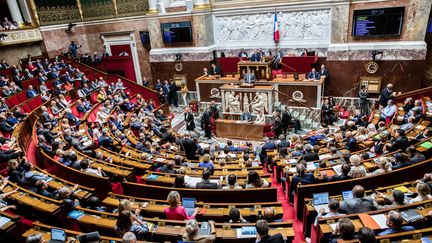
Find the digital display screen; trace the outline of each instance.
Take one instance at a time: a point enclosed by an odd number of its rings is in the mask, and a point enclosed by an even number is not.
[[[192,33],[191,22],[178,22],[174,23],[162,23],[161,26],[163,39],[164,43],[168,44],[180,42],[192,42]]]
[[[384,8],[376,9],[358,10],[354,10],[353,15],[353,23],[352,36],[387,36],[400,35],[402,28],[405,7],[397,7],[395,8]]]

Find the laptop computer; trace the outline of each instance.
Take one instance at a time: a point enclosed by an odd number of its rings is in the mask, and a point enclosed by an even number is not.
[[[350,190],[346,191],[342,191],[342,196],[344,200],[346,200],[354,198],[353,195],[352,191]]]
[[[316,211],[319,212],[324,208],[326,212],[329,212],[328,204],[329,202],[329,194],[328,192],[324,192],[322,193],[314,193],[313,196],[313,204]]]
[[[66,235],[64,230],[60,229],[52,228],[51,231],[51,239],[47,242],[50,243],[64,243],[66,240]]]
[[[182,198],[182,206],[185,208],[188,215],[189,216],[191,216],[193,214],[195,207],[196,199],[194,198],[189,198],[186,197]]]

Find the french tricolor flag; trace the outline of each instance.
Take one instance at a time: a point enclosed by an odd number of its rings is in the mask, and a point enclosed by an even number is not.
[[[278,42],[280,38],[279,28],[279,24],[277,18],[277,13],[275,13],[274,16],[274,42]]]

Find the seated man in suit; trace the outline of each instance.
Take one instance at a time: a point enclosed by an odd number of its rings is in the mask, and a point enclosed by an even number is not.
[[[253,74],[249,68],[248,67],[247,72],[244,76],[244,83],[251,84],[253,84],[256,80],[256,76],[255,78],[254,72]]]
[[[222,71],[221,73],[221,68],[214,63],[211,64],[212,70],[212,75],[221,75]]]
[[[203,68],[203,76],[205,77],[209,77],[211,74],[208,70],[207,68]]]
[[[310,80],[319,80],[320,78],[320,74],[321,73],[317,72],[315,68],[312,68],[311,72],[308,73],[307,78]]]
[[[218,189],[218,187],[219,187],[217,183],[210,182],[211,171],[207,170],[207,169],[203,171],[202,176],[202,181],[197,183],[196,186],[197,189]]]
[[[250,61],[256,62],[260,62],[261,60],[261,54],[256,50],[255,49],[251,57]]]
[[[245,107],[244,110],[245,111],[241,114],[240,119],[243,122],[248,122],[252,121],[252,114],[249,112],[249,108],[247,107]]]
[[[32,98],[36,96],[37,95],[37,91],[33,89],[33,86],[31,85],[29,85],[27,90],[26,93],[27,98]]]
[[[393,234],[401,232],[413,231],[416,229],[412,226],[402,226],[403,222],[403,219],[400,213],[395,211],[391,211],[386,215],[387,219],[386,223],[389,228],[386,230],[378,234],[378,236]]]
[[[238,55],[239,58],[247,57],[246,58],[248,57],[248,53],[242,48],[240,51],[240,53]]]
[[[285,241],[280,233],[273,235],[272,236],[267,233],[269,233],[269,229],[267,221],[260,219],[262,220],[258,220],[255,225],[257,234],[258,234],[257,241],[255,242],[262,243],[284,243]]]
[[[327,79],[329,75],[329,72],[325,65],[326,64],[321,64],[320,71],[319,73],[321,77],[323,76]]]
[[[348,214],[354,214],[372,211],[373,210],[375,210],[374,204],[372,199],[370,198],[365,197],[364,192],[364,188],[359,185],[355,185],[353,189],[353,198],[342,201],[340,207],[340,211],[345,213]]]

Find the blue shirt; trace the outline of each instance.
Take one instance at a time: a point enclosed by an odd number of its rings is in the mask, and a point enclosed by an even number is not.
[[[210,162],[205,162],[203,161],[199,163],[199,167],[207,168],[210,167],[214,167],[213,164],[213,162],[209,161]]]
[[[380,236],[392,234],[402,232],[413,231],[416,229],[412,226],[403,226],[399,229],[389,228],[382,232],[377,235]]]

